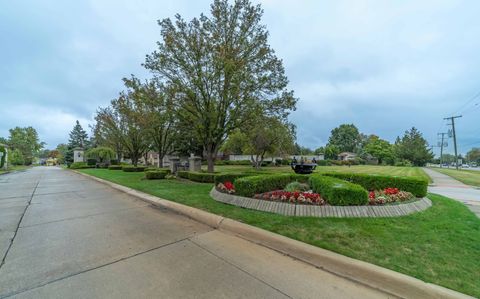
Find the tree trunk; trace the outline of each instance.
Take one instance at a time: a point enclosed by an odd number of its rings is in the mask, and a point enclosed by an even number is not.
[[[214,159],[212,154],[210,153],[208,153],[207,156],[207,166],[208,164],[207,170],[208,172],[213,173],[214,171]]]

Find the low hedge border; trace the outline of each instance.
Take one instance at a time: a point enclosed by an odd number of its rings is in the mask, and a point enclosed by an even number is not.
[[[236,179],[244,177],[253,176],[257,175],[258,174],[244,173],[222,173],[224,174],[219,174],[215,175],[214,180],[215,185],[217,185],[220,183],[224,183],[228,181],[233,183]]]
[[[147,167],[143,166],[135,166],[130,165],[126,166],[123,166],[122,169],[125,172],[144,172]]]
[[[322,175],[341,179],[352,183],[357,184],[370,191],[384,189],[390,187],[395,188],[412,193],[415,197],[425,197],[427,193],[428,183],[427,179],[416,177],[404,177],[381,175],[346,173],[340,173],[333,172],[321,174]]]
[[[170,172],[166,170],[149,170],[145,171],[145,178],[149,180],[158,179],[164,179]]]
[[[89,165],[85,162],[73,162],[75,163],[71,163],[69,167],[71,169],[80,169],[95,168],[95,165]]]
[[[122,166],[120,165],[111,165],[107,168],[110,170],[122,170]]]
[[[303,182],[307,182],[309,176],[305,175],[295,174],[271,174],[267,175],[257,175],[238,178],[234,180],[234,184],[236,192],[239,196],[251,197],[256,194],[267,192],[284,188],[288,183],[295,181]]]
[[[177,176],[181,178],[187,179],[192,181],[204,183],[214,183],[214,179],[217,174],[213,173],[194,172],[186,171],[177,171]]]
[[[310,185],[313,191],[319,193],[326,200],[328,204],[337,206],[356,205],[368,205],[368,192],[361,186],[335,177],[318,175],[312,175],[309,180]]]

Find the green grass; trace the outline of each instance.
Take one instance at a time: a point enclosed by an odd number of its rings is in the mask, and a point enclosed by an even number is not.
[[[401,167],[389,166],[367,165],[358,165],[354,166],[317,166],[315,173],[336,172],[341,172],[364,173],[384,175],[405,176],[416,176],[424,178],[431,182],[431,178],[419,167]],[[215,166],[215,172],[236,172],[253,171],[252,166],[226,166],[223,165],[219,166]],[[290,166],[280,166],[278,167],[265,167],[261,168],[260,172],[271,173],[292,172]],[[203,170],[207,170],[205,166]]]
[[[18,166],[8,166],[10,167],[6,170],[2,169],[0,169],[0,174],[7,172],[22,170],[24,170],[32,166],[26,166],[20,165]]]
[[[480,220],[462,204],[441,196],[430,194],[429,198],[433,201],[433,206],[425,211],[408,216],[396,218],[303,218],[283,216],[264,212],[245,209],[217,202],[208,196],[213,184],[207,184],[170,180],[161,180],[151,181],[143,180],[144,173],[130,173],[98,169],[86,169],[80,171],[170,200],[234,219],[320,247],[375,264],[474,296],[480,296],[479,274],[480,270]]]
[[[438,168],[433,168],[433,170],[440,172],[460,181],[468,185],[480,187],[480,171],[470,170],[461,169],[459,170],[454,169]]]

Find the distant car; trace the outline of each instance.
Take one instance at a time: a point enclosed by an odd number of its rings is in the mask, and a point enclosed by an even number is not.
[[[460,167],[465,168],[469,168],[471,167],[467,164],[464,164]]]
[[[477,167],[477,164],[476,163],[472,163],[471,166],[472,167]]]

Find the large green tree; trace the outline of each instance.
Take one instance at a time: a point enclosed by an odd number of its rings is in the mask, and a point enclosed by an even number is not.
[[[37,131],[32,127],[16,127],[9,130],[10,135],[9,136],[7,144],[12,152],[18,150],[22,157],[16,160],[18,161],[23,161],[27,165],[32,164],[34,158],[44,146],[45,142],[40,142]],[[16,156],[20,157],[19,155]]]
[[[260,168],[264,159],[267,154],[271,156],[287,154],[294,149],[295,131],[293,125],[278,118],[265,116],[261,117],[256,116],[254,123],[245,132],[248,141],[244,151],[249,153],[251,156],[251,162],[256,169]]]
[[[333,129],[329,138],[328,145],[334,146],[341,152],[356,152],[361,144],[362,138],[356,126],[352,124],[343,124],[338,127]]]
[[[288,82],[281,60],[277,58],[267,41],[268,33],[264,25],[260,23],[263,12],[260,5],[253,6],[248,0],[236,0],[231,4],[226,0],[215,0],[211,7],[211,16],[202,15],[187,22],[178,14],[175,20],[165,19],[159,22],[161,29],[161,40],[156,51],[146,57],[145,67],[153,72],[158,79],[171,89],[178,119],[191,124],[191,129],[201,143],[208,162],[208,170],[213,173],[215,156],[231,131],[244,126],[250,121],[252,115],[259,114],[285,118],[291,110],[295,108],[296,100],[293,95],[293,91],[287,89]]]
[[[387,141],[382,139],[375,135],[371,135],[366,142],[363,148],[363,152],[364,152],[378,159],[378,163],[381,164],[385,163],[388,164],[394,164],[394,156],[393,145]]]
[[[432,160],[434,156],[432,152],[428,147],[428,143],[423,137],[421,133],[413,126],[409,131],[405,131],[403,138],[397,137],[394,147],[395,156],[397,160],[406,160],[410,161],[413,165],[418,166],[424,166],[428,162]]]
[[[469,162],[473,162],[480,163],[480,148],[473,148],[467,153],[466,157]]]
[[[107,140],[114,144],[120,144],[131,160],[133,165],[137,165],[139,160],[148,148],[150,144],[143,126],[144,116],[135,98],[138,97],[137,90],[127,86],[126,92],[121,92],[119,97],[111,101],[111,106],[98,109],[95,118],[96,122],[95,127],[96,133],[100,139]]]
[[[140,124],[150,142],[152,147],[159,154],[158,167],[163,167],[163,158],[174,151],[174,140],[181,138],[177,133],[177,122],[174,113],[173,104],[171,99],[168,94],[168,89],[159,84],[156,80],[148,80],[143,83],[137,78],[133,76],[128,79],[124,78],[125,85],[132,90],[132,97],[135,104],[139,111],[143,116],[140,120]]]

